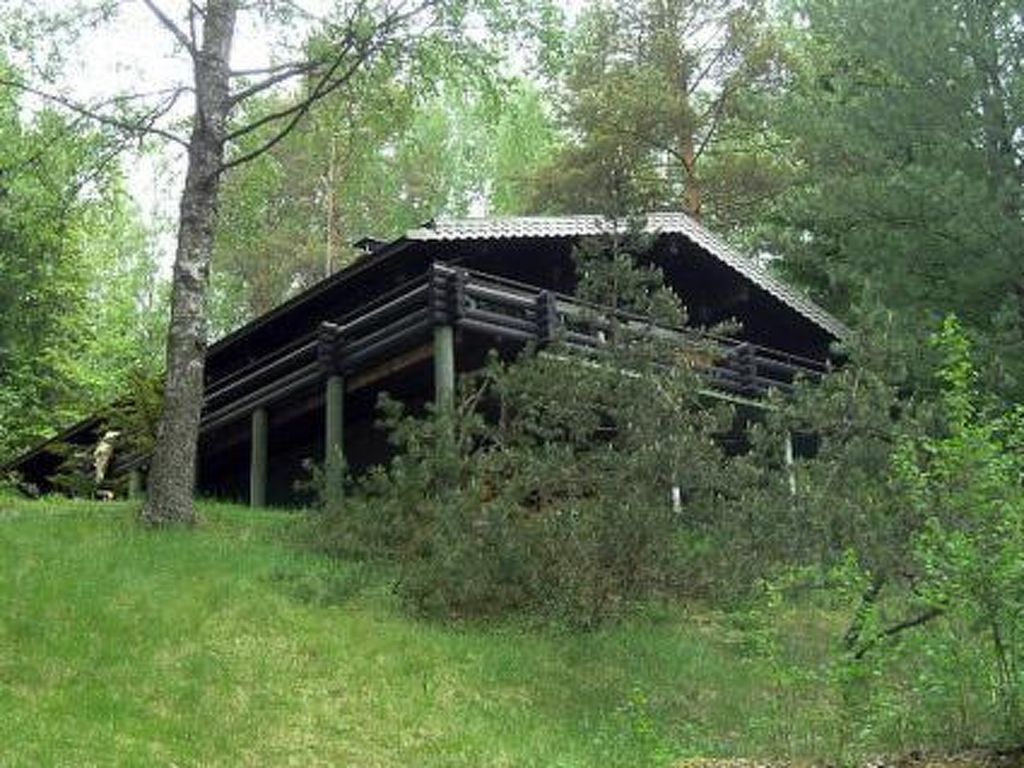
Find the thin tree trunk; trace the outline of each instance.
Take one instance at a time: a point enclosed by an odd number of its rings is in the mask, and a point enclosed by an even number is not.
[[[327,206],[326,215],[326,244],[325,277],[329,277],[335,271],[337,246],[336,231],[336,219],[337,213],[336,209],[337,161],[337,137],[332,135],[330,141],[330,150],[326,183]]]
[[[1021,323],[1022,334],[1024,332],[1024,272],[1018,278],[1013,287],[1017,302],[1018,313]]]
[[[683,136],[681,152],[683,160],[684,182],[685,187],[684,192],[685,198],[683,202],[686,212],[699,222],[702,218],[702,198],[700,186],[696,174],[696,151],[694,138],[691,130],[686,130]]]
[[[196,110],[189,146],[186,182],[180,205],[180,219],[172,287],[171,316],[167,345],[165,398],[150,474],[148,499],[142,513],[144,521],[154,525],[195,522],[193,494],[195,482],[198,433],[202,404],[207,325],[206,297],[229,110],[229,62],[238,0],[208,0],[204,15],[202,45],[194,60]]]

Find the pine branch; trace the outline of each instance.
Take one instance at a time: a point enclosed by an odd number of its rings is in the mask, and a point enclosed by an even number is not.
[[[692,97],[700,86],[711,73],[712,70],[718,63],[726,53],[727,46],[724,42],[718,48],[713,55],[709,57],[704,67],[689,83],[685,85],[686,95],[689,99]],[[710,47],[710,41],[698,50],[697,55],[698,59],[703,56],[708,47]]]
[[[694,163],[701,158],[711,141],[717,133],[722,119],[724,115],[727,102],[733,96],[734,83],[731,81],[726,83],[713,105],[701,116],[701,122],[705,122],[710,114],[711,122],[700,144],[694,154]]]

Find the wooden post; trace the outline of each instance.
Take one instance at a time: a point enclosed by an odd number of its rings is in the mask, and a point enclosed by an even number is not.
[[[791,495],[795,496],[797,493],[797,483],[795,469],[793,439],[792,432],[787,430],[785,438],[784,453],[784,459],[787,475],[789,488]]]
[[[455,390],[454,330],[451,325],[440,325],[434,328],[434,365],[435,387],[435,403],[439,409],[451,410],[454,406]]]
[[[250,474],[250,507],[256,508],[265,506],[268,474],[268,414],[266,408],[260,407],[253,411],[251,419],[251,451]]]
[[[744,342],[737,349],[739,371],[741,378],[741,386],[744,395],[751,397],[756,397],[762,393],[758,387],[756,379],[757,375],[757,365],[754,347],[749,343]]]
[[[344,377],[338,374],[332,374],[327,377],[325,391],[325,450],[324,463],[328,483],[333,487],[340,482],[340,471],[344,461],[344,410],[345,382]]]
[[[555,296],[551,291],[543,290],[538,294],[535,309],[535,314],[538,340],[541,345],[549,344],[555,339],[559,324],[559,320]]]
[[[128,498],[132,500],[139,500],[143,498],[144,490],[144,479],[142,470],[135,468],[129,471],[128,486]]]

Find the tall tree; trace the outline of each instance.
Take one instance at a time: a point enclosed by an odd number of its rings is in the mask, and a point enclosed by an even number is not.
[[[483,190],[490,210],[499,215],[508,215],[530,213],[534,194],[534,184],[540,169],[552,163],[558,151],[563,148],[563,139],[559,133],[552,106],[538,83],[524,79],[515,82],[503,101],[497,120],[482,120],[485,135],[481,137],[481,144],[485,147],[483,167]]]
[[[142,223],[141,217],[120,183],[110,189],[110,201],[102,206],[91,206],[84,216],[81,247],[85,258],[88,281],[77,332],[75,353],[61,359],[69,376],[83,396],[74,402],[83,416],[126,395],[128,381],[137,373],[154,379],[161,371],[167,328],[168,283],[159,273],[154,238]]]
[[[1024,208],[1024,142],[1019,128],[1024,122],[1024,32],[1018,4],[996,0],[936,4],[920,0],[894,4],[877,0],[854,0],[840,5],[826,0],[801,0],[791,4],[788,87],[765,118],[785,141],[785,151],[792,159],[793,185],[777,199],[765,228],[764,247],[782,256],[780,265],[837,309],[879,304],[899,312],[910,324],[929,326],[951,309],[991,339],[1003,361],[1023,363],[1024,333]],[[1024,384],[1018,369],[1017,386]]]
[[[169,89],[148,102],[142,94],[115,95],[90,104],[76,102],[61,93],[18,78],[7,78],[4,83],[40,95],[73,111],[135,135],[157,135],[185,147],[189,159],[181,201],[178,239],[173,274],[164,407],[152,462],[148,498],[141,517],[153,525],[194,521],[193,492],[207,334],[206,297],[221,183],[226,171],[254,160],[281,142],[325,97],[344,92],[358,73],[374,62],[426,50],[428,54],[451,49],[452,42],[462,40],[470,4],[461,0],[360,0],[338,6],[330,17],[318,18],[294,3],[242,5],[238,0],[214,0],[188,4],[178,17],[168,13],[154,0],[142,1],[187,58],[192,72],[192,85]],[[309,45],[287,51],[268,67],[245,71],[231,69],[231,51],[237,20],[241,11],[259,13],[265,22],[301,22],[313,29]],[[176,133],[173,124],[162,120],[184,92],[194,95],[190,134],[186,138]],[[246,103],[275,91],[287,96],[281,108],[253,118],[245,113]],[[88,9],[101,17],[112,4],[98,3]],[[255,147],[240,146],[247,136],[262,137]]]
[[[192,501],[199,422],[201,416],[206,335],[206,293],[216,220],[218,196],[232,109],[231,77],[230,56],[237,13],[236,0],[208,0],[202,15],[201,42],[195,34],[187,35],[155,6],[151,6],[163,25],[179,39],[192,58],[195,84],[195,109],[188,147],[188,168],[180,205],[178,238],[172,284],[171,313],[167,344],[167,365],[164,404],[150,471],[149,492],[142,516],[152,524],[180,521],[191,522],[195,515]]]
[[[215,331],[222,331],[262,313],[350,262],[359,254],[351,243],[364,236],[389,237],[422,223],[443,210],[461,213],[479,185],[480,163],[473,162],[476,116],[467,114],[466,93],[481,93],[480,82],[460,76],[458,89],[444,72],[402,72],[401,62],[384,62],[382,66],[366,70],[353,87],[359,97],[326,98],[316,113],[285,140],[226,179],[213,265]],[[410,90],[401,80],[415,78],[422,86]],[[275,104],[261,104],[260,110],[276,109]]]
[[[539,202],[547,208],[600,208],[610,196],[631,197],[632,206],[682,208],[698,218],[728,209],[728,188],[713,185],[722,200],[707,199],[709,159],[740,126],[744,99],[757,88],[769,85],[778,70],[775,59],[776,48],[761,0],[604,0],[589,7],[582,15],[572,35],[565,79],[566,104],[565,123],[574,139],[541,179]],[[718,164],[740,150],[734,145]]]

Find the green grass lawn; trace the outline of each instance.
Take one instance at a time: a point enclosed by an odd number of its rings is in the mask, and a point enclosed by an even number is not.
[[[16,500],[0,496],[0,766],[76,765],[629,766],[672,765],[696,756],[827,757],[841,753],[850,734],[837,708],[837,694],[807,672],[821,669],[839,624],[824,611],[786,614],[787,640],[771,660],[730,617],[705,611],[664,615],[589,634],[500,626],[454,628],[410,619],[391,598],[386,578],[357,565],[336,564],[288,544],[294,516],[206,504],[199,530],[150,532],[137,527],[130,505]]]

